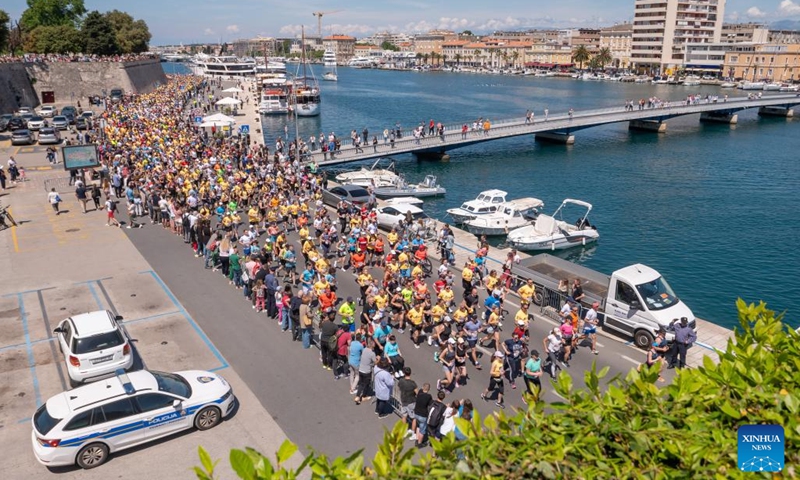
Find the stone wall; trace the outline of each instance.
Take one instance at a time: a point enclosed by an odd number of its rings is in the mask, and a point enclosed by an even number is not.
[[[45,98],[51,91],[55,105],[75,104],[78,100],[85,106],[89,96],[107,94],[111,89],[120,88],[127,93],[148,93],[167,80],[159,60],[143,60],[128,62],[93,62],[0,64],[0,111],[5,112],[11,111],[21,105],[36,106],[42,103],[46,103]]]

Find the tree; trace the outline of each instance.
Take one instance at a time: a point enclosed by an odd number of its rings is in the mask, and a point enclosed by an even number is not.
[[[424,64],[427,64],[428,62],[429,55],[430,54],[427,53],[423,54],[423,60]]]
[[[480,49],[475,49],[473,53],[476,60],[476,61],[480,61],[481,64],[483,64],[483,60],[481,58],[481,53],[482,53]]]
[[[579,69],[583,70],[583,64],[589,60],[591,55],[585,45],[580,45],[574,50],[572,57],[573,62],[579,63]]]
[[[512,61],[513,61],[513,65],[515,68],[518,67],[518,62],[517,64],[520,55],[519,51],[515,50],[511,55]]]
[[[127,13],[116,10],[112,10],[103,14],[112,26],[118,47],[121,53],[140,53],[148,50],[151,37],[147,24],[142,20],[134,20],[132,16]]]
[[[470,30],[465,30],[460,34],[463,36],[472,36],[473,34],[474,33]]]
[[[585,389],[575,389],[568,373],[562,372],[552,386],[564,400],[558,405],[546,405],[529,396],[528,409],[510,414],[502,411],[482,419],[475,411],[472,422],[457,417],[456,425],[466,438],[458,442],[451,433],[441,441],[432,440],[433,454],[421,454],[405,446],[407,426],[402,421],[386,433],[369,469],[359,451],[347,458],[330,459],[313,451],[303,462],[305,476],[351,480],[369,478],[407,480],[423,478],[627,478],[637,479],[708,478],[751,478],[742,474],[736,459],[738,427],[748,424],[772,424],[783,425],[785,453],[783,476],[793,479],[800,461],[800,360],[800,334],[767,309],[764,303],[748,305],[738,299],[739,325],[716,365],[708,356],[698,368],[680,370],[670,386],[658,388],[658,367],[630,371],[625,378],[606,379],[608,367],[585,372]],[[246,479],[297,479],[300,470],[287,469],[284,465],[298,450],[288,439],[277,452],[277,464],[254,450],[231,450],[230,459],[233,469]],[[201,467],[194,468],[199,479],[213,478],[214,463],[206,451],[200,448]]]
[[[24,45],[26,51],[40,53],[57,53],[61,54],[72,53],[79,53],[84,51],[84,37],[82,33],[77,30],[71,25],[58,25],[48,26],[42,25],[37,27],[26,35]]]
[[[82,25],[81,33],[85,42],[85,48],[84,53],[102,55],[111,55],[119,53],[119,49],[111,22],[103,15],[96,11],[92,11],[86,17]]]
[[[0,10],[0,52],[4,52],[8,48],[10,33],[11,33],[10,20],[8,13],[3,10]]]
[[[399,51],[399,49],[400,48],[388,41],[383,41],[380,46],[382,50],[397,51]]]
[[[26,32],[30,32],[39,26],[71,25],[77,29],[81,19],[86,12],[83,0],[27,0],[28,8],[23,12],[20,23]]]
[[[611,64],[613,60],[613,55],[608,47],[602,47],[594,57],[599,65],[600,69],[604,69],[606,65]]]
[[[461,62],[462,56],[460,53],[456,53],[454,56],[457,66],[460,66]]]

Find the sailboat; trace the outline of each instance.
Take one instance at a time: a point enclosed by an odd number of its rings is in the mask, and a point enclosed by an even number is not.
[[[325,71],[322,78],[326,81],[338,81],[338,75],[336,58],[335,53],[329,50],[325,50],[323,57],[323,63],[325,67],[332,67],[332,70]]]
[[[304,30],[302,32],[302,54],[301,63],[298,67],[298,74],[295,78],[294,83],[295,109],[296,115],[307,117],[320,115],[320,91],[319,86],[312,69],[306,57]],[[302,67],[302,76],[299,75],[300,67]]]

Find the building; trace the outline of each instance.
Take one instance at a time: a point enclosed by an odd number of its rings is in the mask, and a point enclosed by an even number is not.
[[[569,43],[573,50],[579,46],[584,46],[591,54],[595,54],[600,49],[601,37],[601,29],[593,29],[581,28],[574,32],[569,38]]]
[[[786,44],[800,44],[800,31],[796,30],[770,30],[768,36],[768,40],[764,43],[779,44],[781,43]]]
[[[800,44],[741,44],[739,50],[726,52],[724,62],[724,70],[729,77],[749,81],[794,82],[800,80]]]
[[[379,46],[372,44],[356,44],[354,47],[354,55],[357,57],[363,57],[382,56],[383,50]]]
[[[529,49],[525,52],[525,67],[532,68],[543,68],[547,69],[560,68],[568,68],[573,66],[572,55],[572,47],[558,42],[539,42],[531,45]]]
[[[711,75],[717,77],[726,77],[724,67],[726,54],[729,52],[738,52],[753,51],[756,44],[752,43],[740,42],[734,43],[723,42],[719,43],[688,43],[684,45],[684,64],[682,68],[687,72],[698,75]]]
[[[644,72],[672,74],[684,64],[685,44],[720,43],[724,11],[726,0],[634,0],[634,15],[631,56],[631,61],[635,68]]]
[[[324,50],[333,52],[336,56],[337,63],[344,64],[353,58],[355,54],[355,47],[356,39],[350,36],[336,34],[323,38],[323,46]]]
[[[228,54],[235,55],[240,57],[251,56],[257,56],[261,57],[265,56],[270,56],[274,54],[276,47],[276,42],[275,38],[269,37],[257,37],[250,39],[239,39],[230,43],[228,47]]]
[[[724,43],[767,43],[769,40],[769,31],[764,25],[756,23],[749,23],[733,24],[725,23],[722,27],[720,41]]]
[[[378,32],[368,37],[363,38],[358,41],[361,43],[368,43],[373,45],[380,46],[385,42],[388,42],[398,48],[402,43],[410,42],[414,39],[409,35],[405,33],[394,33],[385,31],[383,32]]]
[[[611,53],[613,59],[612,63],[615,68],[628,69],[631,64],[631,56],[633,24],[627,22],[600,29],[600,49],[607,48]]]

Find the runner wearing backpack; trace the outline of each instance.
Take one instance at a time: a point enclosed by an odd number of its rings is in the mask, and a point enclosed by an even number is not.
[[[444,422],[445,414],[447,407],[443,402],[446,396],[445,391],[439,391],[437,394],[437,399],[433,401],[428,414],[426,430],[423,434],[421,440],[418,434],[418,442],[422,447],[427,443],[427,439],[430,435],[439,440],[442,436],[440,430],[441,427]]]

